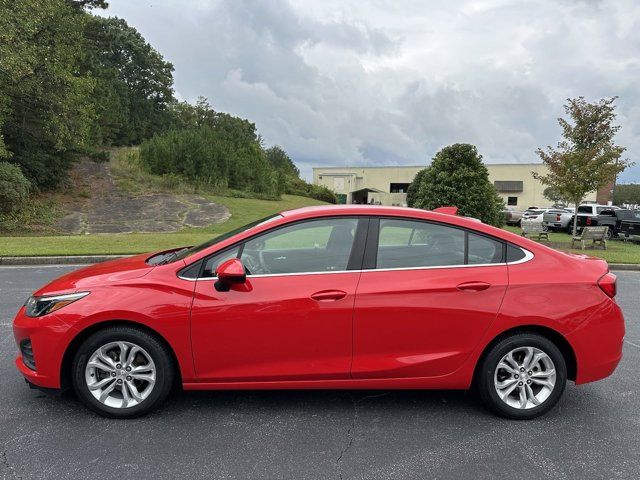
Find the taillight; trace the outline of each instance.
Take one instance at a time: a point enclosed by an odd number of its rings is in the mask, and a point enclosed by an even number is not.
[[[612,274],[613,273],[608,272],[599,279],[597,283],[600,288],[605,294],[611,298],[615,297],[617,292],[616,281],[616,275]]]
[[[591,225],[591,217],[587,217],[586,220],[586,224],[587,226]]]

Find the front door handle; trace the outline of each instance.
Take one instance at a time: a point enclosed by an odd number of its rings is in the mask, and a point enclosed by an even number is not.
[[[320,291],[315,293],[311,295],[311,298],[315,300],[320,302],[325,301],[332,301],[339,300],[345,297],[347,294],[346,292],[338,290],[326,290]]]
[[[471,282],[467,282],[457,285],[457,289],[465,291],[482,291],[488,289],[492,285],[486,282],[474,281]]]

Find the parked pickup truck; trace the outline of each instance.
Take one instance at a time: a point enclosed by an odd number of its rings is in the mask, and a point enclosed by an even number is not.
[[[601,210],[597,216],[578,216],[578,227],[582,228],[586,226],[608,226],[607,238],[610,239],[617,236],[621,233],[621,225],[623,221],[632,222],[636,222],[634,211],[626,209],[614,208],[609,207],[609,208]]]
[[[557,208],[548,210],[543,214],[542,224],[550,230],[565,230],[570,231],[572,227],[572,221],[574,214],[573,210]]]
[[[519,226],[521,219],[523,215],[523,212],[507,207],[503,212],[505,216],[505,221],[507,225],[512,225]]]
[[[605,205],[593,204],[584,204],[578,206],[576,214],[577,216],[577,228],[579,232],[586,226],[594,226],[598,225],[597,218],[603,210],[611,210],[619,208]]]
[[[619,237],[629,239],[633,241],[640,241],[640,211],[622,209],[615,212],[618,219],[617,228],[616,232]]]

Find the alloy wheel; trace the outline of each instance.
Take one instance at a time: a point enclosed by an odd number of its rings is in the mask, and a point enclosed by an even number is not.
[[[156,380],[156,367],[151,357],[146,350],[132,342],[125,341],[109,342],[100,347],[90,356],[85,369],[85,379],[86,385],[92,395],[101,403],[109,407],[123,409],[138,405],[148,398],[153,390]]]
[[[534,408],[544,403],[551,396],[556,384],[556,372],[554,363],[544,351],[534,347],[526,346],[513,349],[503,356],[495,369],[494,378],[494,387],[500,399],[509,406],[522,410]]]

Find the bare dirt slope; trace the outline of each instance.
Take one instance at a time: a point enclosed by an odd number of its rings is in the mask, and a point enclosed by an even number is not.
[[[72,173],[73,186],[84,194],[65,204],[66,215],[55,224],[56,231],[71,234],[150,232],[172,232],[187,227],[203,227],[211,224],[225,222],[230,216],[230,212],[225,206],[214,203],[199,195],[158,193],[139,195],[133,195],[119,189],[110,172],[108,163],[99,163],[85,159],[77,164]]]

